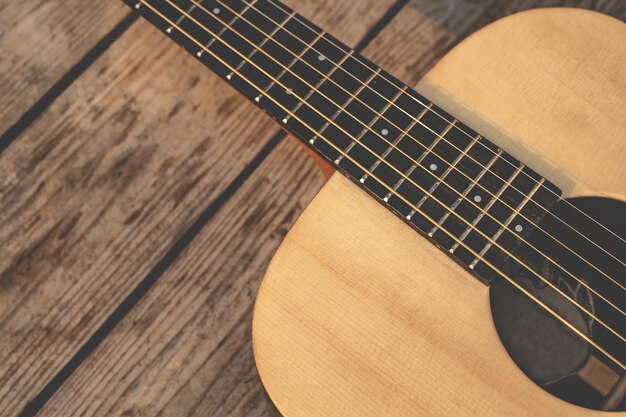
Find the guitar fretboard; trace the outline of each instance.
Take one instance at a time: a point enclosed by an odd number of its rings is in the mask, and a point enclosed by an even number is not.
[[[128,4],[266,112],[286,129],[455,259],[487,283],[499,274],[496,269],[507,260],[560,196],[561,191],[534,171],[374,64],[281,3],[270,0],[125,0]]]

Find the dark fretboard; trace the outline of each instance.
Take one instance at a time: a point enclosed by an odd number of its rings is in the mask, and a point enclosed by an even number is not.
[[[291,133],[353,180],[360,186],[486,282],[498,275],[498,269],[533,229],[560,196],[560,190],[535,172],[375,65],[282,4],[273,0],[126,0],[126,2],[271,116]]]

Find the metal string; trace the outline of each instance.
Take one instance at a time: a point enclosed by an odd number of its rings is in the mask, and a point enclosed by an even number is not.
[[[575,333],[615,363],[622,369],[626,370],[626,366],[588,337],[573,325],[557,314],[549,307],[496,267],[443,228],[442,231],[465,248],[483,262],[499,273],[512,285],[538,304]],[[145,5],[152,10],[152,11],[179,31],[221,63],[260,92],[263,92],[253,83],[201,43],[156,9],[145,0],[140,0],[134,7],[139,8],[141,4]],[[379,179],[371,172],[356,161],[326,138],[321,135],[319,136],[328,143],[334,149],[382,184],[387,189],[434,224],[437,224],[432,218],[415,206],[394,190]],[[265,96],[309,129],[315,132],[315,130],[289,110],[285,108],[273,98],[270,96]],[[266,75],[282,86],[280,82],[268,74]],[[249,61],[244,57],[242,58],[252,65],[256,66],[253,62]],[[229,45],[225,44],[228,47],[239,54],[239,52],[235,50]],[[584,308],[578,307],[583,311],[590,315]],[[201,25],[199,25],[210,33],[213,33]],[[223,42],[221,39],[213,34],[213,36]],[[299,98],[304,104],[309,104]],[[575,302],[567,297],[565,298],[573,302]],[[615,333],[619,338],[624,338]],[[165,0],[169,3],[173,5],[169,0]],[[611,331],[610,327],[604,325]]]
[[[488,236],[468,221],[459,216],[459,218],[470,227],[487,239],[490,243],[495,245],[512,258],[524,266],[534,275],[538,278],[543,281],[565,298],[571,302],[587,315],[595,320],[608,330],[626,343],[626,338],[609,326],[606,323],[584,308],[575,300],[567,296],[562,290],[528,266],[522,262],[493,239]],[[245,60],[267,76],[275,83],[286,89],[288,88],[276,78],[272,76],[253,62],[246,59],[241,52],[238,51],[210,30],[205,27],[192,16],[187,13],[170,0],[165,1],[171,5],[201,28]],[[392,165],[385,160],[380,160],[440,204],[445,207],[445,206],[440,200],[413,181]],[[292,91],[292,94],[344,133],[350,137],[351,135],[333,121],[324,115]],[[222,24],[257,49],[259,48],[241,34],[236,31],[219,17],[218,19]],[[288,68],[276,61],[287,73],[287,71],[300,79],[310,87],[316,91],[315,87],[303,80],[296,74]],[[366,146],[361,143],[359,144],[376,157],[379,156]],[[332,100],[319,91],[317,92],[322,95],[332,102]],[[261,50],[264,54],[273,59],[269,54]],[[213,17],[206,9],[202,9],[209,14],[209,16]],[[369,129],[369,127],[362,123],[365,127]],[[380,134],[381,139],[385,140]]]
[[[429,149],[410,135],[403,129],[377,112],[366,103],[351,93],[313,66],[303,60],[302,61],[327,80],[333,83],[345,92],[374,112],[378,116],[392,125],[404,134],[401,136],[406,136],[422,147],[426,150],[442,159],[448,165],[485,191],[490,195],[497,198],[497,196],[479,184],[472,178],[447,161],[437,153]],[[367,82],[364,83],[351,73],[330,59],[327,59],[331,62],[339,69],[353,78],[374,93],[381,97],[391,105],[402,111],[414,121],[418,123],[434,134],[445,142],[449,144],[459,151],[464,152],[460,148],[439,134],[438,134],[425,124],[421,122],[419,117],[415,118],[400,107],[394,101],[387,98],[374,89],[369,86]],[[623,290],[626,290],[626,287],[611,277],[588,260],[559,240],[552,237],[552,235],[537,225],[537,229],[541,231],[553,239],[570,252],[615,284]],[[611,257],[626,266],[623,262],[610,253],[576,229],[538,203],[533,200],[533,203],[542,208],[553,217],[570,228]],[[242,0],[248,7],[255,10],[277,25],[286,32],[292,35],[311,50],[320,53],[314,46],[306,42],[274,20],[253,5],[254,2],[248,3]],[[232,12],[258,30],[278,45],[283,46],[273,38],[271,34],[267,34],[243,16],[221,1],[217,0]],[[468,134],[457,126],[454,121],[450,122],[430,107],[431,112],[437,115],[448,123],[452,129],[456,128],[472,139],[474,138]],[[523,218],[532,223],[532,221],[519,211],[503,200],[497,199]],[[396,88],[400,94],[404,94],[405,87],[400,89],[392,82],[386,79],[383,74],[377,73],[377,75],[386,80]],[[544,188],[551,191],[552,194],[556,194],[531,177],[525,172],[520,172],[525,175],[541,188]],[[593,292],[596,292],[591,288],[583,281],[579,280],[568,271],[566,272],[584,286]],[[210,14],[210,12],[200,4],[203,0],[197,1],[191,0],[195,5]],[[470,155],[464,154],[470,159],[477,163],[480,167],[487,168]],[[496,177],[506,183],[509,183],[495,172],[490,172]],[[476,141],[482,146],[490,151],[494,156],[498,156],[493,151],[480,142]],[[296,58],[300,58],[288,48],[283,48]],[[512,184],[507,185],[522,194],[525,194]],[[544,254],[543,255],[553,263],[564,269],[559,265],[556,262]],[[402,150],[398,149],[395,145],[391,144],[392,147],[408,157]],[[479,208],[478,206],[464,196],[461,196],[471,204]],[[511,162],[503,158],[499,158],[508,164],[515,167]],[[318,40],[324,32],[319,33],[311,28],[311,30],[319,35]],[[293,19],[305,24],[295,16]],[[430,108],[425,105],[418,100],[419,103],[426,108]],[[324,39],[336,46],[331,40]],[[353,57],[356,61],[360,62],[357,57]],[[568,201],[563,199],[559,197],[561,201]],[[411,95],[405,94],[406,95],[414,99]],[[570,205],[575,208],[571,203],[567,202]],[[596,293],[598,296],[602,297],[601,295]],[[435,174],[429,173],[434,176]],[[367,67],[369,71],[371,69]],[[623,314],[625,313],[620,310]]]
[[[566,295],[563,291],[522,262],[511,253],[498,244],[495,239],[489,237],[479,229],[469,222],[459,216],[461,220],[503,251],[526,267],[536,276],[545,282],[562,296],[569,300],[588,315],[593,318],[625,342],[625,338],[590,312],[585,309],[576,301]],[[252,45],[255,49],[259,50],[286,70],[323,96],[336,105],[331,99],[319,91],[313,86],[304,80],[288,68],[281,64],[264,51],[259,48],[235,30],[220,18],[215,19],[219,21],[225,26]],[[573,278],[584,286],[588,288],[606,302],[623,315],[626,315],[622,310],[596,291],[590,287],[582,280],[567,271],[567,273]],[[419,188],[444,207],[446,206],[430,192],[427,191],[386,161],[380,159],[395,171],[410,182]],[[185,16],[194,22],[202,28],[202,24],[193,17],[174,4],[168,1],[171,4]],[[479,209],[482,213],[486,214],[502,226],[505,226],[498,221],[486,211],[475,205],[465,196],[460,193],[457,193]],[[560,265],[553,261],[540,251],[524,239],[521,239],[525,242],[540,254],[549,259],[556,265],[565,271]],[[351,136],[346,131],[324,115],[322,115],[328,122],[332,123],[346,135]],[[192,1],[210,16],[215,18],[210,12],[193,0]],[[251,63],[269,77],[272,78],[269,74],[253,63]],[[376,132],[379,137],[389,144],[393,146],[392,144]],[[277,79],[273,79],[284,88],[288,88],[284,84],[280,83]],[[375,156],[378,157],[375,153],[359,142],[364,147]],[[366,128],[374,132],[370,127],[361,122],[360,123]],[[233,48],[232,49],[240,56],[245,59],[242,54],[237,51]],[[403,154],[414,162],[417,162],[405,154]],[[418,164],[423,169],[428,172],[425,168]],[[207,32],[211,33],[209,30],[205,29]],[[296,59],[301,59],[297,55]],[[428,235],[432,238],[432,233]],[[320,112],[316,110],[317,113],[321,114]],[[445,184],[445,181],[441,181]],[[223,44],[224,42],[220,39]]]
[[[626,241],[611,230],[554,192],[547,187],[541,186],[553,194],[570,206],[626,244]],[[626,267],[626,264],[607,251],[571,225],[560,218],[550,211],[546,212],[567,226],[606,253]],[[306,21],[300,20],[295,14],[294,19],[313,31],[317,33],[316,29],[311,27]],[[288,13],[281,4],[277,3],[273,0],[266,0],[283,12]],[[428,106],[417,98],[409,94],[404,94],[424,107]],[[345,53],[346,51],[342,45],[339,45],[330,39],[325,39],[329,42]],[[391,84],[397,89],[400,90],[393,81],[389,80],[383,73],[379,76]],[[435,114],[448,123],[453,123],[433,109],[431,111]],[[467,137],[472,138],[472,136],[458,126],[452,127],[460,131]],[[411,118],[415,119],[403,109],[392,102],[393,107],[394,106]],[[256,10],[274,23],[278,23],[258,9],[252,6],[252,8]],[[390,101],[375,90],[368,86],[366,87],[384,99]],[[358,59],[358,57],[354,57],[355,61],[359,62],[364,66],[369,69],[367,65]],[[533,181],[538,182],[526,173],[522,173]],[[491,150],[482,144],[481,145],[494,155],[496,154]],[[358,80],[355,76],[342,68],[346,73]],[[302,41],[302,40],[286,29],[282,28],[286,31]],[[248,5],[252,5],[245,0],[240,0]],[[511,162],[504,160],[511,165],[514,166]]]
[[[301,59],[301,57],[282,45],[273,38],[271,34],[267,34],[254,24],[220,0],[216,1],[223,5],[240,18],[245,21],[279,46],[288,51],[296,59],[303,62],[318,73],[327,80],[331,82],[344,91],[353,98],[357,100],[375,113],[377,117],[385,120],[397,128],[402,131],[403,135],[411,139],[420,146],[426,150],[442,159],[450,168],[454,169],[490,195],[497,201],[499,201],[508,207],[514,212],[529,222],[533,223],[529,218],[500,198],[495,194],[491,192],[481,185],[474,179],[470,177],[451,163],[445,162],[444,158],[432,149],[429,149],[414,138],[405,131],[387,119],[381,114],[337,83],[324,74],[312,65]],[[624,311],[595,290],[583,280],[575,276],[575,275],[541,251],[521,236],[518,237],[541,255],[557,266],[574,279],[606,302],[623,315],[626,315]],[[583,257],[545,230],[536,223],[536,229],[541,231],[592,267],[622,288],[626,290],[623,286]],[[355,117],[359,123],[382,139],[392,147],[405,156],[434,178],[440,180],[437,176],[422,166],[415,160],[395,145],[373,130]],[[496,219],[493,215],[476,204],[463,193],[456,192],[461,198],[467,201],[501,226],[512,232],[509,226]],[[237,32],[233,31],[254,47],[256,51],[260,51],[288,71],[290,69],[283,66],[266,52]],[[222,19],[213,15],[203,6],[195,0],[190,0],[194,5],[232,30]],[[343,108],[324,94],[320,92],[313,86],[292,71],[292,74],[313,89],[326,98],[341,109]],[[506,186],[512,187],[523,195],[525,194],[518,190],[508,181],[503,180]],[[315,50],[311,45],[298,38],[308,49]],[[441,135],[436,136],[447,143],[449,143],[444,137],[445,133]],[[440,181],[447,185],[443,177]],[[464,156],[471,157],[461,150]],[[195,21],[191,16],[183,12],[187,16]],[[449,126],[455,126],[454,121]],[[248,6],[254,8],[250,2]],[[419,122],[419,116],[415,121]],[[539,205],[533,200],[533,204]],[[473,143],[479,142],[475,139]],[[341,68],[338,65],[334,68]],[[350,73],[342,69],[345,72],[351,75]],[[286,30],[296,37],[296,35]],[[541,183],[535,182],[536,185]],[[486,168],[480,164],[479,166]],[[368,85],[366,83],[361,85]],[[424,127],[424,124],[420,122]]]

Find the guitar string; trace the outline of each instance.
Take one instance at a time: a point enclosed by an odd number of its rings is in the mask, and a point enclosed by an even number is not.
[[[533,245],[521,236],[519,236],[521,240],[530,246],[534,250],[546,258],[550,260],[553,264],[557,266],[578,282],[591,291],[613,308],[623,315],[626,315],[622,309],[617,306],[581,279],[577,277],[573,274],[539,250]],[[252,45],[256,50],[260,51],[273,60],[285,70],[289,72],[306,84],[312,89],[316,91],[337,106],[329,97],[318,91],[315,87],[304,80],[296,74],[288,67],[281,64],[264,51],[260,49],[245,37],[236,31],[222,19],[213,15],[202,6],[196,3],[196,5],[206,12],[210,17],[214,18],[227,28]],[[508,230],[508,227],[491,215],[488,211],[482,210],[482,208],[471,201],[471,199],[461,193],[457,192],[456,194],[467,201],[478,209],[481,213],[485,214],[494,220],[498,224]],[[501,245],[496,242],[495,238],[490,238],[478,228],[472,227],[490,242],[498,247],[513,258],[515,256],[510,252],[504,249]],[[545,281],[554,289],[566,298],[570,299],[574,303],[580,308],[592,316],[594,316],[581,306],[574,300],[569,297],[557,287],[553,284],[546,280]],[[173,3],[168,1],[172,5],[185,16],[194,22],[202,28],[202,24],[195,19],[195,18]],[[437,176],[433,174],[408,155],[400,150],[403,154],[413,162],[417,163],[419,167],[430,174],[437,180]],[[387,143],[395,148],[395,146],[365,124],[359,121],[365,128],[376,134]],[[418,185],[386,161],[385,163],[410,182],[416,186]],[[614,331],[609,326],[604,324],[602,320],[595,318],[602,324],[603,324],[619,337],[623,339],[626,343],[626,338],[624,338],[618,333]],[[445,207],[445,205],[431,193],[420,187],[418,187],[438,202]],[[347,135],[350,136],[346,131],[341,128],[333,121],[324,116],[325,119],[333,124]],[[460,216],[457,217],[461,218],[469,227],[475,226],[473,223],[471,224]],[[270,75],[255,64],[253,65],[264,72],[268,76]],[[237,51],[237,54],[243,58],[243,55]],[[520,261],[521,264],[527,267],[529,266]],[[284,84],[280,83],[284,88],[288,88]],[[211,33],[206,27],[204,30]],[[500,201],[494,194],[494,198],[499,201]],[[513,211],[520,214],[515,208]],[[534,273],[538,278],[541,275]],[[447,185],[445,181],[441,179],[441,181]],[[236,51],[235,47],[230,49],[232,49]],[[296,60],[300,58],[296,56]],[[523,169],[522,165],[519,169]],[[377,156],[374,152],[371,153]],[[432,237],[431,233],[428,235]],[[369,148],[368,151],[372,152]],[[339,105],[338,108],[342,108]],[[478,185],[475,181],[474,183]]]
[[[626,343],[626,338],[609,326],[606,323],[584,308],[575,300],[569,297],[559,288],[522,262],[511,253],[502,247],[499,243],[492,239],[468,221],[459,216],[459,219],[480,234],[492,244],[498,247],[505,253],[525,267],[538,278],[543,281],[565,298],[571,302],[587,315],[591,317],[616,336]],[[242,59],[255,67],[275,83],[287,89],[285,85],[277,79],[272,76],[252,61],[247,60],[245,56],[230,45],[199,22],[170,0],[165,1],[188,18],[205,31],[241,57]],[[383,162],[411,183],[440,204],[445,207],[445,205],[440,200],[413,181],[386,161],[380,160]],[[350,137],[351,135],[333,121],[324,115],[292,91],[292,94],[303,102],[314,111],[318,113],[330,123]],[[243,39],[247,41],[247,39],[224,22],[219,19],[222,24]],[[361,143],[358,143],[375,156],[378,156],[370,149]],[[279,63],[285,70],[296,76],[290,69]],[[314,87],[307,83],[312,89],[317,91]],[[327,96],[326,98],[332,102]]]
[[[509,208],[515,213],[530,223],[534,223],[528,217],[502,199],[456,167],[455,164],[447,162],[441,155],[422,144],[408,133],[384,117],[382,113],[377,112],[367,104],[335,82],[312,65],[307,62],[274,39],[271,34],[266,33],[253,23],[220,0],[216,1],[223,5],[240,18],[256,29],[268,39],[270,39],[277,45],[288,51],[295,59],[311,68],[318,73],[325,79],[331,82],[352,97],[374,112],[378,119],[382,119],[387,121],[398,129],[404,134],[398,138],[407,137],[411,139],[425,150],[438,157],[448,166],[458,172],[489,195]],[[517,237],[553,264],[561,269],[572,278],[599,297],[623,315],[626,315],[624,311],[606,298],[583,280],[575,276],[574,274],[537,248],[521,236]],[[552,235],[538,224],[536,224],[536,230],[539,230],[592,267],[607,278],[612,281],[626,291],[626,287],[622,286],[615,280],[565,244]],[[394,149],[406,157],[435,179],[442,182],[444,185],[449,186],[442,177],[441,181],[435,174],[428,170],[394,144],[384,138],[377,132],[374,133],[386,142]],[[512,233],[513,229],[497,219],[487,211],[482,210],[482,208],[463,193],[456,193],[460,195],[460,198],[466,201],[493,220],[500,226]],[[232,26],[227,25],[225,21],[213,14],[198,2],[191,0],[194,5],[205,12],[211,17],[217,20],[232,31]],[[278,64],[282,66],[278,61],[273,58],[267,53],[239,33],[235,32],[255,48],[255,51],[260,51]],[[510,180],[505,182],[504,186],[514,188],[523,195],[526,195],[515,188]],[[304,80],[292,71],[292,74],[310,87],[315,89],[312,85]],[[344,109],[328,97],[321,92],[319,93],[325,97],[340,109]],[[375,132],[363,122],[359,121],[361,125],[373,132]],[[541,207],[541,206],[531,198],[528,200]],[[445,141],[444,135],[436,135],[441,139]],[[464,156],[470,156],[464,151],[462,151]],[[476,143],[476,140],[471,143]]]
[[[535,296],[530,293],[523,287],[494,266],[487,260],[483,258],[462,242],[458,243],[464,246],[469,251],[478,257],[497,272],[512,285],[536,303],[584,340],[612,361],[621,368],[626,371],[626,366],[594,341],[586,336],[585,334],[561,316],[557,314],[549,307]],[[171,25],[190,40],[208,53],[215,59],[240,77],[258,91],[262,93],[262,90],[256,87],[252,82],[204,45],[155,8],[145,0],[140,0],[135,5],[135,9],[140,9],[140,5],[144,5],[163,20]],[[338,152],[351,161],[364,171],[369,172],[366,168],[362,166],[355,160],[333,144],[330,140],[321,135],[319,136]],[[266,97],[273,102],[309,129],[316,131],[270,96]],[[372,177],[381,182],[381,184],[410,206],[414,206],[401,195],[397,193],[377,178],[374,174],[370,173]],[[434,220],[419,209],[414,209],[434,224]],[[454,241],[456,238],[448,232],[444,230]]]
[[[626,244],[626,240],[577,207],[572,204],[547,187],[542,186],[574,209]],[[549,214],[582,236],[614,258],[619,262],[626,266],[626,264],[614,256],[571,225],[560,218],[553,213],[548,211]],[[312,27],[305,21],[299,19],[297,13],[292,18],[305,26],[315,33],[319,33],[316,29]],[[401,93],[402,88],[398,87],[395,82],[390,80],[383,74],[378,74],[388,82]],[[417,98],[409,94],[402,92],[402,94],[407,96],[424,107],[429,106]],[[346,51],[343,46],[336,43],[331,39],[324,39],[332,44],[340,50],[345,53],[353,51]],[[289,13],[282,5],[272,0],[266,0],[285,13]],[[451,123],[448,119],[433,109],[432,112],[438,116],[447,123]],[[358,56],[353,56],[354,60],[360,63],[365,67],[372,70],[367,64],[360,60]],[[394,103],[391,104],[411,118],[414,118],[409,113]],[[458,130],[467,137],[472,138],[472,136],[458,126],[453,127]],[[278,23],[256,8],[252,7],[273,22]],[[368,86],[372,91],[384,99],[388,101],[385,97]],[[496,153],[482,144],[490,153],[494,154]],[[536,180],[526,173],[524,175],[528,176],[531,180],[536,182]],[[248,5],[246,0],[239,0]],[[344,71],[358,80],[358,79],[348,72]],[[297,36],[290,32],[295,37]]]
[[[582,312],[591,317],[616,336],[620,339],[626,342],[626,339],[620,334],[594,315],[582,307],[578,302],[568,297],[557,287],[530,268],[527,269],[551,287],[565,298],[578,307]],[[186,15],[201,28],[218,40],[225,46],[230,49],[238,55],[245,61],[254,66],[260,71],[264,73],[267,77],[284,88],[286,87],[280,81],[268,74],[262,69],[258,67],[255,63],[248,60],[238,51],[228,44],[218,36],[198,22],[193,17]],[[374,178],[383,184],[388,190],[392,192],[410,206],[419,211],[417,207],[415,207],[401,195],[397,193],[381,181],[368,170],[364,168],[344,152],[337,150],[343,155],[359,166],[362,169],[370,174]],[[496,269],[494,266],[481,256],[472,250],[470,250],[476,257],[489,264],[492,268]],[[310,126],[297,117],[291,111],[287,111],[291,116],[297,119],[304,124],[310,129],[315,132]],[[490,239],[468,222],[466,222],[469,226],[481,234],[489,241]],[[518,261],[522,265],[526,266],[510,253],[502,248],[501,249],[506,253],[512,257],[510,258]],[[165,1],[184,14],[184,12],[169,0]],[[310,104],[303,100],[294,93],[294,95],[313,110],[318,111],[311,107]],[[416,184],[414,185],[420,188],[425,194],[429,194],[432,198],[436,200],[436,198]],[[366,149],[374,155],[376,155],[368,148],[361,144]],[[270,96],[266,96],[276,103],[278,106],[278,103]],[[181,30],[180,26],[172,24],[172,26],[176,26],[180,32]],[[324,117],[330,122],[333,123],[332,121],[320,113]],[[192,38],[195,43],[199,43],[197,40]],[[442,229],[446,234],[450,235],[448,232]],[[490,241],[498,246],[497,242]],[[207,49],[203,44],[202,49]],[[342,129],[339,126],[335,125],[338,129]],[[333,148],[337,148],[333,144]],[[166,20],[171,23],[169,19]],[[279,107],[283,107],[281,104]],[[428,217],[429,220],[433,220]],[[457,240],[454,237],[453,240]],[[434,224],[437,223],[433,221]]]
[[[280,42],[276,41],[271,34],[267,34],[257,26],[242,15],[220,0],[215,1],[220,3],[257,30],[275,43],[283,48],[297,59],[301,61],[318,73],[326,80],[336,85],[350,96],[364,105],[373,112],[380,118],[386,121],[403,133],[399,138],[406,136],[428,151],[427,147],[412,137],[409,133],[381,114],[377,113],[372,107],[350,92],[306,61],[302,59],[288,48],[284,47]],[[463,153],[463,150],[442,135],[437,133],[425,124],[421,122],[420,118],[415,118],[400,107],[393,101],[388,99],[377,91],[369,86],[367,82],[365,83],[336,63],[332,59],[328,58],[329,62],[333,63],[336,69],[339,69],[359,82],[363,86],[374,92],[381,97],[391,105],[397,108],[409,116],[413,121],[418,123],[443,141]],[[622,289],[626,291],[626,287],[614,279],[591,262],[572,249],[567,245],[561,241],[555,238],[549,233],[538,225],[536,228],[544,233],[591,267],[606,278]],[[465,177],[512,210],[526,220],[532,223],[530,219],[522,213],[502,199],[498,199],[496,195],[485,188],[455,166],[449,163],[434,150],[430,150],[429,152],[435,155],[456,171]],[[544,207],[540,204],[531,199],[533,203],[543,209],[553,217],[570,228],[611,257],[623,265],[626,266],[623,262],[607,251],[589,238]],[[309,49],[321,54],[313,45],[306,42],[288,29],[268,16],[262,11],[257,8],[252,3],[246,3],[242,0],[250,8],[255,10],[280,27],[281,29],[290,34]],[[198,1],[190,0],[196,6],[203,10],[212,17],[218,18],[210,13],[205,7],[200,4],[203,0]],[[541,188],[549,189],[531,177],[525,172],[520,172],[530,178],[537,185]],[[465,156],[473,161],[483,168],[487,168],[470,155],[464,153]],[[451,122],[444,118],[441,118],[454,128],[459,129],[455,122],[458,121],[456,119]],[[489,171],[496,177],[506,183],[507,181],[495,172]],[[524,195],[515,185],[509,183],[509,187]],[[499,159],[516,168],[510,161],[499,157]],[[408,157],[403,151],[392,144],[391,146],[398,151]],[[584,281],[576,280],[593,292],[594,290],[588,287]],[[482,143],[476,141],[482,146],[490,151],[495,156],[497,155]],[[431,108],[428,110],[441,117],[436,111]],[[553,263],[556,264],[556,262],[544,254],[543,255]],[[475,204],[466,198],[463,198],[478,208],[480,207]],[[474,138],[463,131],[464,134],[472,139]],[[383,74],[377,73],[381,78],[384,78]],[[420,102],[425,109],[429,107]],[[289,19],[297,19],[294,15]],[[321,36],[324,32],[320,33],[313,31]],[[401,93],[404,88],[397,90]],[[353,54],[353,59],[358,60]],[[569,271],[565,271],[570,275],[572,275]],[[248,41],[251,44],[256,47],[252,42]],[[398,87],[391,83],[396,88]],[[558,196],[555,192],[553,194]],[[303,81],[300,77],[297,77]]]

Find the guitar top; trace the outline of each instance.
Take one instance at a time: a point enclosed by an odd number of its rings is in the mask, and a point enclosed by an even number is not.
[[[535,75],[542,82],[551,71],[560,71],[548,61],[558,55],[552,50],[532,56],[542,65],[530,73],[523,66],[511,69],[506,60],[515,50],[493,58],[492,88],[470,87],[484,75],[469,71],[452,82],[450,73],[463,70],[463,59],[444,60],[425,81],[440,79],[424,86],[433,96],[431,101],[277,0],[128,0],[128,4],[252,102],[349,180],[334,178],[323,191],[290,234],[269,271],[257,301],[254,336],[259,372],[278,407],[287,417],[315,415],[458,415],[463,409],[469,415],[509,415],[513,413],[564,415],[626,410],[626,204],[596,192],[584,198],[571,198],[571,187],[548,161],[558,160],[562,138],[541,149],[542,135],[525,136],[523,146],[496,133],[527,122],[515,120],[515,100],[494,107],[500,92],[513,91],[529,103]],[[576,51],[562,57],[564,70],[579,64],[583,72],[626,58],[624,23],[564,10],[562,16],[591,31],[605,31],[612,58],[597,52],[595,62],[581,61]],[[476,44],[485,45],[510,33],[520,49],[560,16],[556,11],[537,12],[498,23],[490,35],[478,34]],[[489,295],[490,315],[462,328],[461,305],[478,314],[464,297],[477,289],[450,291],[463,278],[463,270],[479,280]],[[504,383],[478,394],[471,388],[433,393],[431,383],[490,385],[478,364],[492,353],[514,372],[493,379]],[[624,138],[594,124],[590,128],[617,150],[606,163],[624,164]],[[616,80],[617,91],[597,91],[597,95],[613,94],[626,103],[626,75],[622,69],[606,74]],[[509,107],[490,141],[479,127],[483,119],[500,115],[500,107]],[[476,110],[464,112],[460,105],[463,85],[472,93]],[[458,49],[472,51],[478,63],[493,46],[472,46],[471,41]],[[468,340],[461,355],[455,346],[437,347],[443,338]],[[565,25],[554,23],[561,33],[556,50],[575,37]],[[435,363],[441,365],[446,354],[459,368],[449,367],[438,380]],[[583,125],[587,108],[563,102]],[[591,54],[602,38],[580,43],[580,55]],[[558,169],[582,188],[578,172],[563,165]],[[514,398],[518,392],[501,393],[507,383],[512,389],[533,392],[530,398]],[[416,323],[418,310],[436,323]],[[528,81],[528,92],[511,81],[517,77]],[[624,127],[626,115],[619,108],[615,124]],[[578,75],[572,73],[563,85],[576,85]],[[413,357],[411,350],[423,358],[433,354],[433,364]],[[302,390],[305,386],[318,401],[311,401]],[[425,277],[419,268],[427,265],[432,276]],[[612,180],[624,194],[623,179]],[[574,140],[567,146],[583,150]],[[411,379],[405,370],[420,372]],[[551,136],[568,136],[552,129]],[[498,373],[498,366],[490,363],[491,372]],[[498,398],[490,407],[488,395]],[[565,45],[575,51],[577,44]]]

